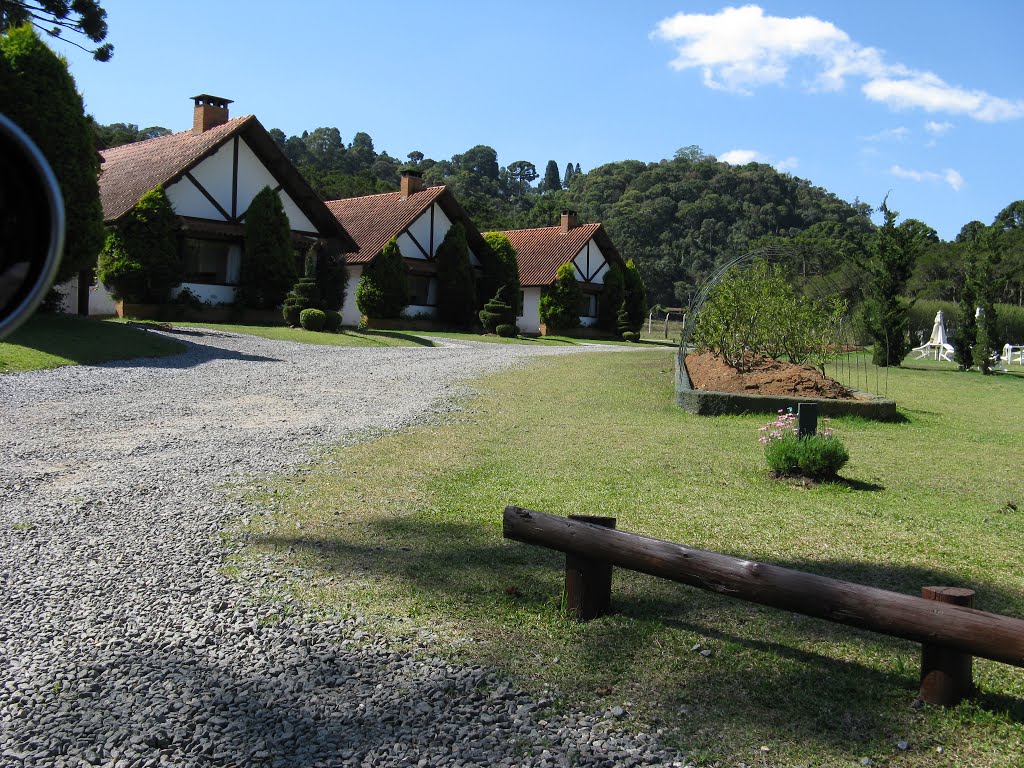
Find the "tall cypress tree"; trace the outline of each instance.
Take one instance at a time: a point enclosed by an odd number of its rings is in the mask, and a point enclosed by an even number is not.
[[[32,138],[51,166],[64,198],[67,237],[56,282],[64,282],[83,270],[92,269],[104,242],[103,217],[97,181],[99,162],[93,144],[93,130],[85,114],[83,103],[65,60],[55,54],[28,25],[7,30],[0,38],[0,109]]]
[[[358,284],[356,294],[356,303],[360,313],[369,318],[396,318],[407,303],[408,289],[407,269],[396,241],[393,237],[375,258],[365,268]]]
[[[572,162],[567,163],[563,178],[562,183],[563,188],[567,189],[570,187],[570,183],[575,173],[574,168]]]
[[[296,278],[296,254],[291,242],[291,228],[279,196],[266,185],[255,197],[246,212],[245,225],[245,245],[241,277],[241,298],[246,306],[263,309],[271,309],[281,304]]]
[[[441,319],[462,326],[470,326],[476,318],[477,303],[474,277],[469,257],[468,245],[465,231],[461,224],[455,223],[450,228],[436,254],[438,289],[438,311]]]
[[[542,191],[546,192],[559,190],[563,187],[559,173],[558,165],[555,160],[549,160],[546,166],[541,186]]]

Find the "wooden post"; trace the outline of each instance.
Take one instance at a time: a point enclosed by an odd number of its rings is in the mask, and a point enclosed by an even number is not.
[[[972,664],[973,658],[970,654],[943,646],[929,643],[922,643],[921,679],[919,699],[932,705],[954,706],[973,692]],[[922,588],[922,597],[929,600],[974,608],[975,591],[969,589],[952,587],[929,586]]]
[[[818,403],[803,402],[798,404],[797,410],[798,424],[798,437],[805,437],[812,436],[816,434],[818,412]]]
[[[609,612],[611,604],[612,565],[606,561],[587,557],[572,553],[566,553],[566,573],[564,603],[564,609],[580,622],[588,621]],[[570,515],[569,519],[589,523],[607,528],[614,529],[616,525],[616,518],[610,517]]]

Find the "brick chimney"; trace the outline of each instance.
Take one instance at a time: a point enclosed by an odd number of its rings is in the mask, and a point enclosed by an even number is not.
[[[565,234],[577,226],[577,213],[571,210],[563,209],[561,213],[560,231]]]
[[[412,170],[405,170],[401,172],[400,184],[400,188],[402,199],[406,199],[416,193],[425,189],[421,171]]]
[[[206,94],[201,94],[191,97],[195,104],[194,109],[193,134],[199,134],[226,123],[229,119],[228,104],[232,103],[231,100]]]

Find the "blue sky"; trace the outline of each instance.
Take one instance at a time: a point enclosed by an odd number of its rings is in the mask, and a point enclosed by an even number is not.
[[[413,149],[441,160],[481,142],[497,149],[501,165],[525,158],[542,170],[547,161],[580,163],[584,170],[615,160],[658,161],[693,143],[724,161],[764,161],[840,195],[877,206],[888,193],[890,207],[932,225],[944,239],[952,239],[968,220],[988,222],[1008,203],[1024,197],[1024,86],[1020,77],[1024,3],[1001,0],[837,3],[801,2],[722,3],[649,0],[645,2],[376,2],[150,2],[103,0],[116,53],[105,65],[58,41],[54,46],[66,55],[88,109],[101,123],[130,122],[181,130],[191,126],[191,95],[208,93],[233,99],[232,115],[254,113],[267,128],[278,127],[288,134],[336,125],[347,143],[358,130],[371,134],[376,147],[402,159]]]

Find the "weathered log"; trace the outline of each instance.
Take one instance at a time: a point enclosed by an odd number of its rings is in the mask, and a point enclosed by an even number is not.
[[[971,655],[938,645],[926,643],[922,645],[921,677],[919,695],[921,700],[933,705],[954,706],[973,692],[973,659]],[[975,592],[971,589],[936,586],[922,587],[923,599],[969,607],[974,607]]]
[[[587,621],[610,612],[611,603],[612,565],[606,561],[592,558],[573,553],[566,553],[566,573],[564,603],[564,610],[579,621]],[[571,515],[569,519],[581,521],[611,528],[615,528],[615,518],[607,517]]]
[[[504,537],[582,556],[738,598],[922,643],[946,648],[1017,666],[1024,666],[1024,620],[930,600],[743,559],[530,510],[509,505],[504,512]]]

